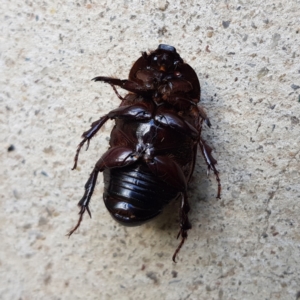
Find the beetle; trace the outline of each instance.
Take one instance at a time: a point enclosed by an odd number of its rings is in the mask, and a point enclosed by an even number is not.
[[[203,155],[209,170],[213,170],[218,184],[218,190],[217,199],[221,196],[221,183],[215,166],[217,162],[211,154],[212,150],[201,137],[201,132],[204,121],[210,128],[210,122],[203,108],[198,105],[201,90],[197,75],[191,66],[184,62],[173,46],[160,44],[157,49],[149,53],[143,52],[141,57],[133,65],[126,80],[100,76],[91,79],[96,82],[100,81],[111,85],[114,91],[121,101],[121,105],[91,124],[91,128],[83,133],[82,140],[78,146],[74,161],[73,171],[76,168],[81,147],[86,143],[88,148],[90,141],[105,123],[110,119],[116,121],[110,136],[109,148],[101,157],[96,164],[85,186],[85,192],[78,204],[80,208],[78,221],[75,227],[68,233],[69,237],[79,227],[86,210],[91,218],[89,205],[96,183],[99,172],[103,172],[104,180],[104,190],[103,199],[107,209],[115,220],[125,226],[133,226],[140,225],[160,214],[165,206],[171,201],[177,198],[181,198],[180,215],[180,228],[177,238],[181,237],[181,241],[176,249],[172,258],[175,263],[178,253],[188,236],[187,231],[192,228],[188,218],[190,207],[188,202],[187,187],[194,170],[198,145]],[[119,95],[116,86],[130,92],[124,97]]]

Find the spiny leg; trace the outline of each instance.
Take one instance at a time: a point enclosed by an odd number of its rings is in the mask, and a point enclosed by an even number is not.
[[[92,80],[96,82],[97,81],[101,81],[107,83],[111,85],[118,86],[128,91],[139,94],[144,94],[149,92],[149,87],[145,86],[146,85],[141,85],[136,82],[129,80],[124,80],[108,77],[99,76],[92,79]]]
[[[92,128],[82,134],[83,139],[78,146],[74,160],[74,165],[72,170],[76,169],[80,150],[86,141],[88,143],[87,148],[91,139],[100,129],[104,124],[104,123],[110,119],[121,118],[131,120],[147,120],[151,118],[152,112],[151,103],[140,103],[138,104],[121,106],[111,111],[106,115],[91,124],[91,127]]]
[[[89,143],[92,137],[98,132],[105,122],[109,119],[108,115],[105,115],[98,120],[92,123],[91,125],[91,129],[90,129],[82,134],[83,139],[78,146],[77,149],[74,160],[74,165],[72,169],[72,170],[76,169],[79,155],[79,153],[83,145],[87,142],[87,150],[89,146]]]
[[[220,174],[219,173],[215,166],[217,162],[214,158],[211,153],[212,152],[212,148],[207,145],[203,139],[200,139],[199,144],[203,155],[208,166],[208,168],[207,172],[209,173],[210,170],[213,170],[214,174],[215,174],[216,180],[218,184],[218,191],[217,198],[220,199],[221,191],[221,181],[218,174]]]
[[[184,193],[182,193],[181,207],[180,212],[180,230],[177,236],[177,240],[181,235],[181,241],[174,253],[172,259],[176,264],[176,257],[188,236],[187,231],[192,228],[188,218],[188,212],[190,211],[190,207],[188,201],[187,195],[185,191]]]
[[[92,123],[91,127],[92,128],[82,134],[83,139],[78,146],[77,149],[74,160],[74,165],[72,170],[76,169],[79,155],[81,149],[83,145],[87,142],[87,148],[88,150],[90,140],[100,129],[109,118],[112,119],[119,116],[126,117],[126,115],[121,111],[127,109],[124,107],[112,111],[108,114],[102,117],[98,120]],[[115,87],[115,85],[119,86],[129,91],[136,92],[141,91],[142,93],[145,88],[132,81],[116,79],[108,77],[96,77],[91,80],[98,81],[102,81],[110,84],[115,92],[119,99],[123,101],[125,100],[118,92]],[[133,108],[132,110],[134,110],[134,106]],[[132,115],[129,116],[132,117]]]
[[[151,172],[170,185],[177,189],[180,193],[182,197],[181,201],[180,218],[180,230],[177,237],[178,239],[181,234],[181,241],[174,254],[172,258],[175,263],[176,261],[176,257],[185,241],[187,237],[187,232],[191,227],[188,217],[188,213],[190,209],[188,202],[187,192],[187,181],[183,172],[178,163],[171,158],[167,156],[157,155],[150,160],[146,162]]]
[[[79,219],[76,225],[67,235],[70,236],[75,232],[80,225],[84,214],[86,210],[91,218],[91,213],[89,209],[89,203],[93,193],[96,184],[97,178],[99,171],[97,165],[96,165],[89,178],[85,185],[85,192],[83,196],[79,202],[78,205],[80,208],[79,215]]]
[[[212,169],[215,175],[218,185],[218,191],[217,198],[220,199],[221,191],[221,181],[219,177],[219,173],[215,166],[217,164],[217,160],[212,156],[212,148],[207,145],[205,141],[201,138],[200,137],[199,144],[200,148],[205,160],[208,167],[207,173],[209,174],[209,171]],[[202,125],[203,121],[211,128],[211,124],[204,110],[201,106],[197,106],[198,114],[200,116],[199,121],[199,125],[198,129],[200,134],[201,134]]]
[[[85,212],[86,210],[91,218],[91,213],[89,209],[89,203],[93,194],[95,187],[98,175],[99,172],[103,172],[106,168],[110,169],[111,168],[123,167],[134,163],[138,160],[133,154],[133,150],[129,148],[120,146],[118,147],[113,147],[106,151],[98,161],[95,166],[88,180],[85,185],[85,192],[82,198],[77,205],[80,207],[79,215],[79,219],[76,225],[67,235],[70,236],[77,230],[81,223]]]

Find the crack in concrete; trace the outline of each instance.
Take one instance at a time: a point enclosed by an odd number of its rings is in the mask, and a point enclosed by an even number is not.
[[[293,159],[296,159],[297,160],[296,156],[300,153],[300,150],[298,150],[294,156],[288,161],[287,168],[285,169],[288,169],[289,168],[291,163]]]
[[[280,180],[276,181],[273,183],[276,185],[276,189],[275,190],[268,193],[269,196],[267,200],[265,211],[267,213],[266,218],[266,225],[263,230],[263,231],[258,237],[258,242],[261,243],[260,240],[261,237],[265,238],[269,235],[267,233],[269,226],[269,221],[271,213],[271,211],[269,208],[270,203],[279,189],[280,184]],[[297,156],[300,152],[300,150],[298,150],[294,156],[288,161],[286,168],[284,171],[285,174],[285,172],[290,166],[290,165],[294,158],[295,159],[297,160]]]
[[[280,181],[279,180],[275,182],[276,186],[275,190],[268,193],[269,196],[267,200],[265,211],[267,213],[266,218],[266,225],[263,230],[263,232],[259,235],[258,240],[260,244],[260,239],[261,237],[265,238],[269,235],[267,233],[269,226],[269,219],[271,214],[271,210],[269,208],[270,203],[272,199],[273,199],[279,188]]]

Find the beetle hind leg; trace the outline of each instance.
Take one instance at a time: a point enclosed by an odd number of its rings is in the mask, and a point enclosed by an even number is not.
[[[187,231],[192,228],[188,218],[188,214],[190,210],[190,207],[187,198],[187,194],[183,192],[182,199],[180,213],[180,230],[177,236],[177,240],[181,235],[181,241],[174,253],[172,259],[176,264],[176,259],[177,255],[179,252],[188,236]]]
[[[89,208],[87,207],[82,206],[79,213],[80,216],[78,221],[75,227],[71,230],[70,231],[70,232],[66,235],[70,237],[78,228],[80,225],[83,218],[83,214],[85,213],[85,210],[87,210],[91,218],[91,214]]]

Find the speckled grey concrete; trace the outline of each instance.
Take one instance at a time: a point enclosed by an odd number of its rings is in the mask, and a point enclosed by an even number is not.
[[[300,37],[299,0],[267,1],[114,1],[29,1],[5,1],[1,8],[0,64],[1,141],[0,264],[0,299],[6,299],[207,299],[300,299],[300,148],[300,98]],[[190,216],[193,227],[175,265],[170,258],[178,244],[176,237],[178,229],[178,203],[172,203],[159,218],[141,227],[125,228],[115,223],[106,210],[102,201],[103,184],[101,175],[91,205],[93,219],[85,218],[78,232],[68,239],[65,235],[77,221],[77,204],[83,192],[83,186],[95,162],[106,149],[112,123],[106,125],[92,142],[89,151],[81,154],[78,171],[71,171],[74,153],[82,132],[88,129],[92,122],[120,103],[110,86],[89,81],[98,74],[126,78],[131,65],[143,51],[156,48],[159,43],[174,45],[185,60],[195,68],[202,86],[201,100],[213,125],[211,129],[205,128],[204,137],[214,149],[223,186],[222,199],[217,201],[215,176],[206,177],[206,167],[200,154],[189,192],[192,209]],[[7,151],[11,144],[15,146],[13,151]]]

